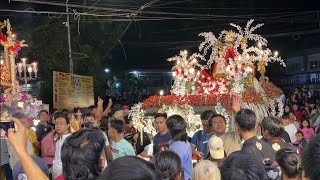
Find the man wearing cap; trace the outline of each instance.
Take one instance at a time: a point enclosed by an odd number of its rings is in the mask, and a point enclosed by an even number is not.
[[[207,145],[209,152],[206,158],[205,159],[209,160],[217,164],[218,167],[220,167],[225,156],[224,145],[222,139],[215,135],[211,137],[208,142]]]
[[[214,131],[213,132],[209,123],[209,120],[212,119],[212,118],[215,113],[211,110],[207,110],[203,112],[200,117],[203,128],[203,130],[200,130],[195,133],[192,138],[191,141],[193,156],[195,156],[199,159],[201,159],[207,156],[208,153],[207,148],[207,143],[210,138],[215,134]]]

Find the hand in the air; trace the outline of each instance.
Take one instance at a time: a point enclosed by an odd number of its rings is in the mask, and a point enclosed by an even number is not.
[[[232,98],[232,108],[235,112],[239,112],[241,108],[241,97],[238,95],[233,95]]]

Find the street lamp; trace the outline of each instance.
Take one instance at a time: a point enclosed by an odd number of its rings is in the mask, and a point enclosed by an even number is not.
[[[109,67],[108,69],[107,67],[104,71],[107,73],[111,72],[110,71]]]
[[[18,63],[17,66],[17,71],[19,74],[18,80],[19,79],[25,82],[26,94],[28,93],[27,84],[28,81],[37,79],[38,77],[37,73],[38,71],[37,63],[36,62],[30,63],[32,64],[27,64],[26,61],[27,59],[25,58],[23,58],[21,59],[22,63]],[[34,73],[34,78],[32,74],[32,73]],[[23,71],[23,75],[22,77],[22,73]],[[27,74],[28,71],[28,76]]]

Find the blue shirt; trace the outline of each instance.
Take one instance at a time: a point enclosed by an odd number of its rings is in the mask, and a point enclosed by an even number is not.
[[[196,132],[193,136],[191,140],[191,144],[196,147],[198,151],[201,151],[204,155],[204,157],[206,157],[208,153],[207,144],[206,142],[216,133],[212,132],[211,135],[207,136],[205,132],[202,130],[200,130]],[[198,139],[199,139],[198,137],[200,132],[202,133],[201,136],[200,141],[198,144]],[[197,146],[199,143],[199,147],[197,147]]]
[[[131,144],[129,143],[124,139],[123,139],[118,142],[111,141],[110,145],[111,147],[112,152],[113,160],[121,157],[128,156],[134,156],[136,155],[134,150]]]
[[[181,160],[182,166],[184,173],[185,180],[187,180],[191,179],[192,175],[192,153],[191,144],[187,141],[170,141],[169,144],[169,150],[170,150],[178,154]]]
[[[157,153],[161,152],[161,149],[162,151],[164,147],[169,148],[169,142],[171,139],[170,135],[167,133],[163,135],[160,135],[160,133],[157,133],[154,138],[153,143],[154,145],[153,150],[153,154],[157,154]]]

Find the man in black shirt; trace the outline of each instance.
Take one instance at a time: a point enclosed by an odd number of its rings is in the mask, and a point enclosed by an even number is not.
[[[38,113],[38,117],[40,121],[38,125],[36,127],[36,136],[38,142],[39,140],[40,144],[42,140],[47,133],[48,126],[49,126],[48,122],[49,116],[48,111],[44,110],[42,110]]]
[[[275,153],[272,149],[267,143],[262,140],[258,139],[256,135],[257,123],[256,116],[254,112],[252,110],[248,109],[242,109],[235,115],[236,127],[237,131],[242,139],[245,141],[242,147],[241,152],[250,154],[263,164],[264,167],[267,172],[269,179],[280,179],[280,168],[275,161]]]
[[[285,142],[280,136],[283,132],[284,131],[284,127],[282,123],[282,120],[274,116],[270,116],[263,119],[261,124],[262,128],[262,133],[265,141],[270,145],[272,149],[276,152],[281,149],[286,148],[287,148],[293,151],[293,152],[297,152],[297,148],[294,146]]]

